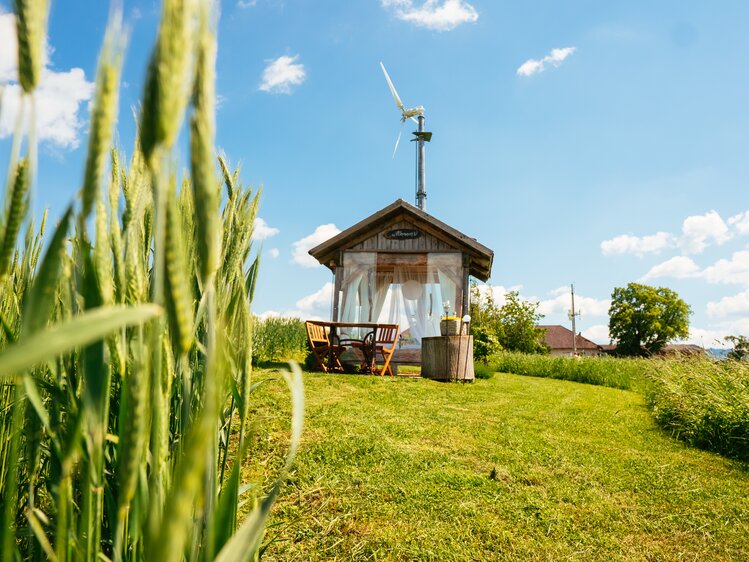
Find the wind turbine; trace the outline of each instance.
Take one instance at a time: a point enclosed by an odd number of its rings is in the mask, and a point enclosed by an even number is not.
[[[410,108],[406,108],[400,98],[382,62],[379,62],[396,105],[401,113],[401,122],[404,123],[408,118],[418,124],[418,130],[413,132],[417,146],[417,180],[416,203],[418,208],[425,211],[426,203],[425,176],[425,151],[424,142],[430,142],[433,133],[425,131],[425,110],[423,106],[417,106]],[[398,147],[401,136],[402,128],[398,135],[393,153],[393,158]]]

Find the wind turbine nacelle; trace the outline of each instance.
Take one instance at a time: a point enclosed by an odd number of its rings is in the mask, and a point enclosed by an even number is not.
[[[416,106],[412,108],[407,108],[402,111],[402,115],[403,115],[402,119],[405,120],[414,117],[424,115],[425,111],[424,106]]]

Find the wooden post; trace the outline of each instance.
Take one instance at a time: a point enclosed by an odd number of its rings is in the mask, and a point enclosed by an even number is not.
[[[421,376],[435,380],[450,381],[472,382],[475,378],[473,360],[473,336],[442,336],[440,337],[426,337],[422,339],[422,363]]]
[[[470,292],[469,269],[470,259],[467,254],[463,254],[463,283],[462,306],[462,311],[460,315],[462,317],[469,314],[470,308],[469,309],[470,301]]]
[[[340,260],[335,266],[335,271],[333,295],[332,320],[334,322],[340,321],[339,317],[340,295],[343,279],[343,266],[341,265]]]

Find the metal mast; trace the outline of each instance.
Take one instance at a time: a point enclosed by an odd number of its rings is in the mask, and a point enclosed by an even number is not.
[[[571,284],[571,309],[568,313],[568,317],[572,323],[572,328],[573,336],[572,341],[573,355],[577,355],[576,340],[577,335],[576,328],[576,317],[580,317],[580,312],[575,312],[574,288],[574,284]]]
[[[417,184],[416,203],[418,208],[423,211],[426,211],[425,167],[425,149],[423,135],[417,135],[417,155]],[[418,133],[424,133],[425,116],[420,114],[418,117]]]
[[[430,142],[433,133],[425,131],[425,117],[423,113],[418,115],[418,130],[413,133],[416,138],[412,140],[417,142],[417,179],[416,202],[417,207],[422,211],[426,211],[426,200],[425,163],[425,142]]]

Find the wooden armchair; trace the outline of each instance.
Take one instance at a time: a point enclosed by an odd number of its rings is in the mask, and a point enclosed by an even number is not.
[[[377,373],[381,376],[387,374],[393,376],[393,372],[390,366],[390,361],[395,350],[398,339],[399,327],[397,324],[390,324],[386,325],[379,325],[376,331],[374,344],[375,354],[375,364],[380,358],[384,367]]]
[[[339,359],[346,347],[339,345],[331,345],[328,334],[324,326],[310,321],[305,322],[309,342],[312,351],[315,356],[317,364],[324,374],[333,371],[342,371],[343,369]]]

